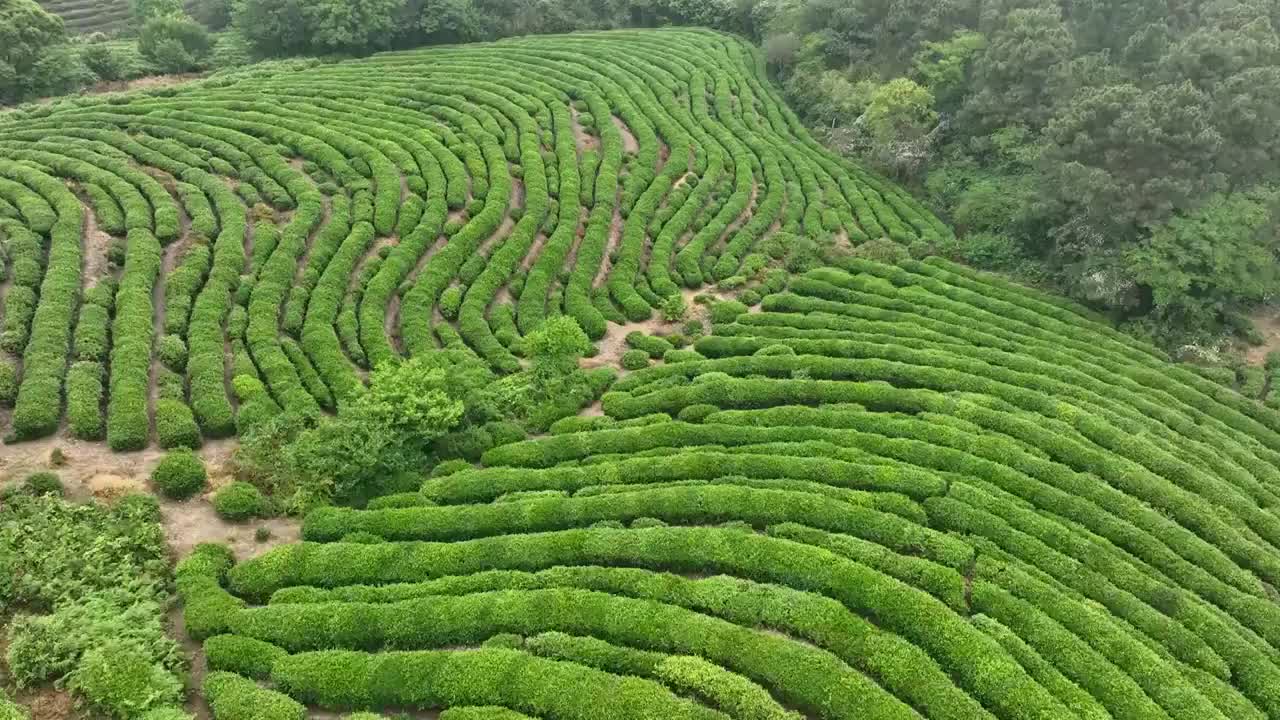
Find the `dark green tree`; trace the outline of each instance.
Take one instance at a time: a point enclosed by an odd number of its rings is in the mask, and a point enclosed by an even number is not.
[[[973,93],[965,108],[965,117],[977,133],[1019,123],[1034,128],[1042,127],[1053,114],[1053,104],[1050,88],[1055,71],[1073,56],[1074,42],[1058,11],[1047,9],[1020,9],[1009,13],[1000,27],[990,35],[988,47],[975,61]]]
[[[14,103],[41,93],[41,80],[49,74],[48,68],[37,75],[37,67],[53,47],[67,40],[62,19],[47,12],[31,0],[0,0],[0,103]]]

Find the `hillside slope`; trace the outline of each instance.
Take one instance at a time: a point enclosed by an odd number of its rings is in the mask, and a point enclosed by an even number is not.
[[[204,642],[212,670],[203,687],[216,720],[302,719],[307,709],[447,709],[442,718],[470,718],[1280,718],[1280,414],[1196,374],[1063,302],[925,255],[949,230],[898,188],[823,151],[777,98],[754,49],[731,37],[691,29],[578,34],[394,54],[294,70],[271,67],[144,96],[71,100],[0,120],[0,227],[9,248],[2,339],[16,393],[10,428],[18,440],[65,431],[128,449],[229,434],[251,414],[330,409],[358,393],[364,369],[398,357],[446,350],[454,361],[520,370],[521,337],[555,314],[574,317],[594,340],[654,326],[675,300],[717,286],[678,338],[631,337],[640,353],[592,412],[558,421],[547,435],[491,447],[475,465],[448,465],[417,492],[380,498],[367,510],[323,509],[309,515],[302,541],[237,564],[219,547],[202,547],[177,570],[188,632]]]

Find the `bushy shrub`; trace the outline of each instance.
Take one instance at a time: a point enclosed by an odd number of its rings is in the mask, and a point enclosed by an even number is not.
[[[28,476],[24,482],[25,489],[33,495],[49,495],[60,496],[64,494],[64,489],[61,480],[55,472],[38,472]]]
[[[207,480],[207,472],[201,458],[190,450],[178,450],[167,454],[152,472],[151,477],[152,483],[161,494],[168,498],[180,500],[189,498],[202,490]]]
[[[622,354],[620,362],[622,367],[627,370],[633,371],[643,369],[649,366],[650,362],[650,354],[644,350],[634,349],[626,352]]]
[[[472,467],[471,463],[461,459],[447,460],[437,465],[431,472],[431,477],[443,477]]]
[[[181,400],[164,397],[155,403],[155,423],[159,444],[164,449],[168,449],[184,447],[194,449],[201,446],[201,435],[192,410]]]
[[[16,703],[0,692],[0,720],[29,720],[29,713],[26,708]]]
[[[748,312],[748,308],[744,303],[734,300],[715,302],[711,307],[710,312],[710,317],[713,323],[726,323],[734,321],[738,316]]]
[[[247,520],[251,518],[264,516],[267,512],[267,500],[256,487],[243,481],[235,481],[220,489],[213,497],[214,508],[218,515],[224,519],[235,522]]]
[[[16,364],[9,360],[4,358],[0,358],[0,406],[11,406],[16,398],[18,390],[18,377]]]
[[[677,417],[681,422],[700,423],[707,417],[720,409],[716,406],[708,404],[696,404],[685,407],[678,413]]]
[[[68,685],[75,692],[83,696],[90,706],[102,713],[118,720],[129,720],[153,708],[178,704],[182,698],[182,686],[178,679],[155,662],[135,645],[125,642],[115,642],[88,650],[71,676]]]
[[[159,358],[165,366],[177,372],[181,372],[185,370],[187,359],[187,346],[183,339],[177,335],[167,334],[158,339],[156,351]]]

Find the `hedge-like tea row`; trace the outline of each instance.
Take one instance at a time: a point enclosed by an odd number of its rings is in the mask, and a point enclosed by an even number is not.
[[[1265,373],[1245,371],[1244,394],[1111,329],[1077,306],[935,258],[875,262],[859,245],[889,239],[922,258],[950,231],[893,184],[827,152],[780,100],[761,54],[739,39],[693,28],[545,36],[389,53],[351,61],[254,70],[150,94],[67,99],[0,118],[0,231],[7,245],[0,402],[17,397],[14,436],[36,436],[59,427],[128,448],[149,442],[149,395],[160,445],[187,445],[254,427],[282,412],[330,412],[361,392],[362,369],[443,349],[451,360],[506,374],[526,367],[524,335],[565,314],[606,345],[591,376],[591,387],[558,398],[521,433],[496,424],[446,437],[418,492],[375,499],[366,510],[320,509],[303,522],[306,540],[234,566],[225,551],[202,546],[177,571],[188,631],[206,643],[214,719],[299,718],[307,702],[350,711],[445,710],[443,717],[812,717],[1280,719],[1280,419],[1260,398]],[[112,237],[107,246],[80,243],[90,221]],[[599,415],[569,415],[604,391]]]

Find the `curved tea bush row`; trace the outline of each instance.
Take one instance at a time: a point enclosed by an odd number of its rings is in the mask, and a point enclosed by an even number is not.
[[[257,73],[151,94],[67,101],[18,113],[0,124],[0,157],[41,167],[72,184],[100,229],[118,237],[147,228],[163,246],[182,238],[163,283],[163,331],[187,342],[186,400],[206,437],[234,432],[236,407],[229,383],[248,357],[278,406],[309,414],[352,396],[359,366],[372,367],[402,355],[463,346],[501,372],[520,370],[517,341],[551,315],[570,314],[596,339],[613,323],[646,319],[682,286],[708,279],[746,281],[762,269],[755,248],[781,230],[827,243],[842,234],[858,242],[885,234],[904,242],[935,235],[942,226],[884,183],[822,154],[759,77],[755,52],[728,37],[696,31],[575,35],[461,48],[433,48],[275,74]],[[0,188],[9,220],[32,229],[37,239],[53,227],[56,210],[29,182],[4,176]],[[24,253],[19,268],[29,292],[13,287],[4,346],[16,355],[27,346],[25,327],[38,306],[36,253]],[[84,311],[80,358],[102,362],[101,317],[95,309]],[[244,310],[244,329],[227,325],[236,306]],[[346,242],[361,222],[373,231]]]
[[[602,416],[561,418],[548,435],[496,434],[479,457],[424,469],[421,490],[374,500],[366,510],[320,509],[303,521],[305,540],[236,564],[220,549],[202,546],[176,571],[188,633],[204,642],[213,672],[205,687],[216,720],[266,716],[300,720],[309,704],[340,711],[441,711],[453,717],[754,717],[1280,719],[1280,484],[1280,415],[1258,400],[1258,372],[1247,397],[1104,326],[1081,308],[933,258],[875,263],[858,246],[888,239],[921,259],[950,231],[892,184],[825,152],[779,99],[760,53],[733,37],[687,28],[551,36],[389,53],[347,62],[255,70],[152,94],[68,99],[0,119],[0,229],[9,244],[3,375],[33,436],[59,426],[124,447],[148,442],[148,381],[156,381],[155,433],[162,445],[187,445],[252,427],[282,412],[331,411],[360,392],[361,369],[435,351],[503,373],[522,370],[523,338],[552,316],[570,315],[596,340],[623,324],[628,354],[588,361],[628,368],[602,399]],[[113,238],[107,247],[79,244],[88,217]]]

